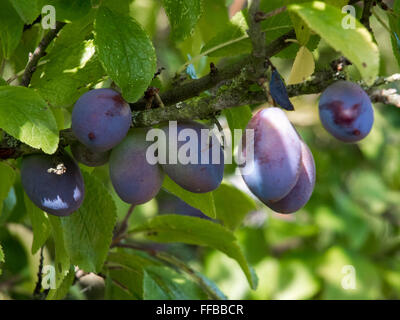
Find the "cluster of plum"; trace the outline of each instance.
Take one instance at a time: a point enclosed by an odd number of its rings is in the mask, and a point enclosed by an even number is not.
[[[252,170],[248,173],[242,175],[245,182],[253,194],[274,211],[281,213],[291,213],[296,211],[303,207],[308,201],[313,191],[315,183],[315,164],[311,151],[301,138],[282,110],[274,107],[260,110],[250,121],[246,128],[254,130],[254,157],[250,159],[246,159],[246,146],[242,147],[243,156],[246,160],[253,163],[245,163],[252,166]]]
[[[165,173],[182,188],[195,193],[209,192],[217,188],[222,181],[224,170],[223,150],[218,141],[211,136],[207,141],[200,139],[180,141],[175,136],[170,140],[168,124],[161,124],[160,128],[167,136],[165,150],[169,150],[169,142],[174,141],[177,150],[188,144],[195,144],[197,161],[185,163],[173,161],[167,156],[166,162],[152,164],[147,160],[146,152],[152,143],[146,140],[147,128],[131,128],[132,115],[129,105],[118,92],[111,89],[95,89],[82,95],[75,104],[72,114],[72,130],[79,142],[71,145],[71,152],[77,161],[89,166],[99,166],[109,162],[110,179],[116,192],[123,201],[133,204],[143,204],[157,195],[160,190]],[[274,211],[282,213],[291,213],[301,209],[308,201],[315,186],[315,163],[311,152],[281,109],[273,107],[261,110],[252,118],[247,127],[254,130],[254,157],[246,159],[246,147],[242,146],[242,156],[253,168],[250,173],[242,171],[243,179],[253,194]],[[85,191],[83,179],[79,167],[73,158],[63,151],[53,155],[35,154],[24,157],[21,166],[21,181],[27,195],[37,206],[48,213],[60,216],[67,216],[77,210],[83,202]],[[359,141],[370,132],[373,122],[373,110],[369,97],[358,85],[345,81],[338,81],[326,89],[321,96],[319,107],[320,118],[325,128],[334,136],[342,141],[351,142]],[[177,123],[177,134],[186,129],[192,129],[200,138],[205,125],[192,121],[181,121]],[[212,161],[215,151],[220,153],[219,162]]]
[[[159,191],[163,182],[164,172],[181,187],[189,191],[197,193],[209,192],[217,188],[222,181],[224,169],[223,151],[219,143],[210,143],[201,139],[192,141],[187,137],[186,141],[176,141],[176,146],[178,150],[182,145],[196,143],[195,150],[199,150],[196,162],[183,164],[179,162],[170,161],[169,154],[165,164],[151,164],[146,157],[146,152],[151,143],[146,140],[147,128],[131,128],[132,116],[129,104],[125,101],[119,93],[111,89],[95,89],[82,95],[75,104],[72,114],[71,126],[74,134],[79,141],[71,146],[71,152],[76,160],[88,166],[99,166],[109,162],[109,171],[112,184],[116,192],[123,201],[133,204],[142,204],[153,198]],[[60,216],[65,216],[69,215],[78,209],[82,203],[84,196],[84,184],[81,172],[77,164],[66,152],[55,155],[34,154],[23,158],[21,168],[21,180],[26,193],[37,206],[48,213]],[[183,129],[192,129],[200,138],[202,129],[207,129],[205,125],[192,121],[182,121],[177,124],[177,136]],[[213,148],[219,150],[221,162],[217,163],[212,163]],[[169,142],[169,124],[163,124],[159,128],[164,131]],[[209,157],[208,161],[204,161],[204,157]],[[210,141],[216,140],[210,137]],[[169,146],[167,141],[166,150]]]
[[[314,189],[316,175],[314,159],[310,150],[293,127],[282,110],[277,108],[268,108],[260,111],[252,118],[247,127],[254,130],[254,159],[250,160],[254,168],[250,174],[244,174],[243,179],[253,194],[274,211],[281,213],[292,213],[297,211],[307,203]],[[372,104],[366,92],[357,84],[347,81],[337,81],[324,90],[320,98],[319,107],[319,113],[321,121],[326,130],[338,139],[344,142],[357,142],[367,136],[372,127],[374,119]],[[288,99],[282,100],[282,92],[286,93],[286,89],[279,88],[274,91],[270,86],[272,92],[279,92],[280,99],[279,104],[283,104],[285,108],[291,110]],[[242,149],[246,158],[245,145]],[[281,83],[280,78],[274,83]]]

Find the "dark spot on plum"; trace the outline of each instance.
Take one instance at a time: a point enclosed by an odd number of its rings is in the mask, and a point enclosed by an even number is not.
[[[121,107],[123,106],[127,103],[125,101],[120,94],[117,94],[112,96],[112,100],[117,104],[115,105]]]
[[[344,125],[348,126],[352,124],[358,117],[360,115],[361,109],[361,104],[359,103],[353,105],[352,107],[348,108],[344,108],[343,103],[342,101],[336,100],[329,103],[330,104],[325,104],[321,106],[321,109],[326,109],[330,110],[333,114],[333,116],[335,124],[340,125]]]
[[[359,136],[361,134],[360,130],[356,129],[355,130],[354,129],[352,133],[354,134],[352,135]]]
[[[116,106],[119,107],[125,106],[126,102],[119,93],[116,94],[111,95],[109,94],[100,94],[96,97],[99,99],[110,99],[114,101]]]
[[[113,117],[115,115],[111,110],[107,110],[105,114],[106,116]]]
[[[91,131],[88,135],[88,137],[90,140],[94,140],[95,138],[95,134],[92,132]]]

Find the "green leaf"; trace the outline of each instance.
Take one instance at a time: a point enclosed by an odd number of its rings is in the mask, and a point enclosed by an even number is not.
[[[7,0],[5,1],[10,1],[14,8],[25,23],[26,24],[30,24],[38,17],[41,12],[41,8],[39,5],[38,0]]]
[[[197,284],[170,268],[164,267],[149,266],[145,268],[143,283],[143,300],[202,300],[207,299],[207,295],[203,292]]]
[[[61,224],[61,219],[55,216],[49,215],[48,218],[52,228],[52,234],[54,242],[55,263],[56,275],[56,283],[57,289],[61,285],[63,280],[68,273],[70,268],[70,257],[65,245],[63,230]]]
[[[4,79],[0,77],[0,86],[6,86],[9,84],[5,81],[7,80],[4,80]]]
[[[253,199],[235,187],[226,183],[222,183],[218,189],[213,192],[214,196],[215,205],[217,210],[217,219],[223,222],[224,225],[230,229],[235,229],[239,227],[242,222],[244,218],[248,213],[257,209],[256,204]]]
[[[130,15],[130,6],[131,2],[135,2],[131,0],[102,0],[101,3],[102,5],[107,7],[111,10],[121,15]]]
[[[76,102],[79,97],[97,83],[104,76],[105,72],[95,52],[95,48],[93,40],[87,39],[91,34],[93,30],[93,20],[90,16],[65,26],[60,33],[49,52],[44,58],[48,62],[38,67],[31,80],[31,87],[35,88],[50,105],[57,107],[66,107]]]
[[[105,292],[104,299],[107,300],[136,300],[140,298],[141,297],[135,296],[134,296],[129,292],[127,288],[122,286],[122,285],[111,278],[111,271],[106,273],[105,288]],[[118,270],[115,270],[118,275]]]
[[[30,53],[34,52],[43,36],[47,30],[43,30],[40,24],[34,24],[28,29],[24,31],[21,39],[10,60],[9,60],[13,67],[15,71],[21,70],[25,69],[29,59]]]
[[[100,272],[106,258],[111,243],[114,227],[116,220],[116,210],[115,205],[109,192],[99,179],[89,174],[84,173],[85,187],[85,199],[79,210],[67,217],[59,218],[64,236],[66,249],[71,259],[71,263],[78,266],[86,272]]]
[[[176,215],[164,215],[155,217],[142,225],[131,230],[130,232],[143,232],[145,237],[153,241],[165,243],[178,242],[211,247],[221,251],[238,262],[246,276],[249,283],[252,288],[257,287],[257,278],[254,272],[247,262],[237,242],[236,238],[232,232],[220,225],[200,218]]]
[[[389,21],[390,30],[392,31],[391,38],[391,40],[393,52],[396,58],[399,65],[400,65],[400,19],[398,18],[400,14],[400,1],[396,0],[394,4],[392,9],[393,11],[387,13]]]
[[[314,73],[315,67],[314,57],[310,51],[305,46],[301,46],[297,54],[294,62],[292,68],[289,78],[287,82],[288,85],[297,84],[303,82]]]
[[[41,149],[46,153],[51,154],[55,152],[58,146],[59,138],[57,126],[55,119],[51,111],[43,99],[34,90],[23,87],[7,86],[2,86],[0,89],[0,127],[8,133],[19,140],[35,148]]]
[[[86,92],[99,81],[104,74],[104,71],[100,63],[95,54],[95,48],[92,40],[88,40],[72,46],[47,57],[49,62],[38,68],[32,79],[32,85],[50,105],[57,107],[66,107],[76,102],[81,95]]]
[[[90,12],[91,8],[91,4],[90,0],[41,0],[41,6],[50,5],[54,6],[56,11],[57,21],[74,21],[79,19],[85,16]]]
[[[295,59],[297,54],[301,47],[298,43],[292,43],[286,48],[277,54],[276,57],[278,57],[284,59]],[[315,35],[311,35],[310,39],[305,47],[311,52],[317,49],[321,39],[319,35],[313,34]]]
[[[118,284],[118,286],[129,293],[132,297],[131,299],[139,300],[143,298],[143,266],[138,270],[128,268],[124,267],[117,267],[114,269],[108,269],[108,275],[112,281]]]
[[[120,252],[112,252],[108,254],[107,262],[108,262],[129,268],[139,270],[144,267],[151,265],[162,265],[158,261],[154,259],[147,256],[143,253],[135,250],[131,250],[130,253]]]
[[[229,23],[229,14],[227,8],[225,4],[225,0],[203,0],[203,8],[207,8],[203,13],[197,25],[198,30],[201,32],[201,35],[204,42],[207,42],[219,32],[225,29],[227,24]]]
[[[6,163],[4,162],[0,162],[0,182],[1,180],[0,187],[0,214],[1,214],[3,207],[3,202],[7,197],[11,188],[14,184],[16,176],[14,169]]]
[[[105,7],[101,7],[97,14],[95,24],[95,41],[100,60],[107,73],[122,90],[122,94],[128,102],[134,102],[140,98],[151,82],[156,70],[156,57],[154,48],[148,36],[139,24],[132,18],[125,16],[118,15]]]
[[[232,140],[234,140],[234,130],[236,129],[245,130],[246,127],[248,123],[252,117],[252,112],[250,107],[248,106],[242,106],[240,107],[230,108],[223,110],[223,113],[227,119],[228,123],[231,133]],[[239,141],[234,141],[235,143]]]
[[[366,83],[370,85],[375,81],[379,71],[379,51],[371,35],[368,31],[360,22],[356,21],[356,29],[343,29],[342,24],[343,15],[340,9],[319,1],[290,5],[287,9],[297,14],[306,22],[308,26],[318,34],[332,47],[340,51],[357,67]]]
[[[267,44],[269,44],[276,39],[281,36],[293,29],[293,23],[288,11],[287,10],[283,12],[273,16],[261,22],[262,27],[266,34],[266,40]],[[261,11],[265,12],[269,12],[278,8],[282,7],[285,3],[281,0],[262,0],[260,7]],[[277,54],[276,56],[282,58],[290,59],[295,57],[298,48],[292,48],[299,45],[295,43],[291,43],[288,47]]]
[[[172,31],[172,36],[174,40],[179,41],[184,40],[191,35],[202,13],[202,5],[201,0],[161,0],[164,7],[170,23]]]
[[[48,294],[46,298],[46,300],[60,300],[64,299],[66,295],[67,295],[70,288],[73,284],[75,278],[75,274],[74,267],[71,265],[68,273],[64,279],[63,280],[60,286],[56,289],[50,289]]]
[[[178,197],[191,206],[198,209],[206,215],[212,218],[216,218],[217,215],[215,207],[213,194],[212,192],[204,193],[193,193],[186,190],[182,188],[173,181],[166,175],[163,182],[163,188]]]
[[[143,299],[143,287],[144,267],[152,265],[161,265],[155,260],[151,259],[144,256],[134,250],[132,250],[129,254],[121,252],[115,253],[110,253],[107,259],[107,268],[108,268],[110,277],[125,287],[129,292],[132,295],[138,299]]]
[[[8,0],[2,0],[0,3],[0,45],[2,52],[2,54],[6,59],[10,59],[20,40],[22,35],[24,22],[20,18],[18,14]]]
[[[288,13],[293,23],[294,28],[296,33],[296,37],[299,43],[299,44],[303,46],[307,44],[310,38],[311,34],[311,30],[299,16],[292,13]]]
[[[251,51],[251,42],[247,35],[246,31],[248,27],[245,16],[243,11],[239,11],[241,12],[236,13],[229,23],[228,26],[205,44],[201,51],[202,54],[214,57],[232,56],[241,54],[246,53]]]
[[[49,237],[51,233],[51,226],[47,214],[33,204],[29,198],[24,194],[24,202],[32,225],[33,233],[33,239],[31,252],[34,254],[43,246]]]
[[[296,37],[300,45],[303,46],[307,45],[311,35],[311,31],[310,29],[304,21],[297,15],[291,12],[290,11],[289,15],[296,33]],[[310,1],[308,0],[284,0],[283,2],[285,6],[287,6],[294,3],[302,3]]]

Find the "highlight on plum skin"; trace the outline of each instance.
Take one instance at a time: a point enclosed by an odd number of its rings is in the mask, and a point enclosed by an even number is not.
[[[315,162],[312,154],[310,150],[306,144],[301,140],[302,152],[302,157],[299,177],[296,184],[286,197],[276,202],[271,202],[267,203],[267,206],[276,212],[281,213],[293,213],[299,210],[306,205],[310,198],[314,189],[316,177],[316,171]]]
[[[104,152],[109,150],[118,144],[126,135],[131,125],[132,117],[129,104],[123,99],[120,93],[112,89],[103,88],[89,91],[82,95],[75,104],[72,112],[71,127],[74,134],[80,142],[90,149],[96,152]]]
[[[322,123],[326,130],[338,139],[344,142],[356,142],[361,140],[368,135],[372,128],[374,120],[374,113],[370,98],[364,90],[357,84],[347,81],[337,81],[324,90],[321,96],[319,104],[319,115]]]
[[[67,216],[78,210],[83,201],[85,192],[83,178],[80,169],[74,160],[68,154],[54,156],[42,154],[24,156],[21,165],[21,179],[22,185],[27,195],[35,205],[47,213],[58,216]]]
[[[150,143],[146,139],[147,128],[136,128],[131,130],[123,141],[116,147],[112,150],[109,162],[109,166],[110,178],[115,191],[122,200],[128,203],[138,205],[147,202],[157,195],[162,185],[163,179],[163,174],[159,165],[149,163],[146,158],[146,151]]]
[[[301,145],[300,138],[284,112],[278,108],[266,108],[258,112],[250,121],[246,129],[254,129],[254,151],[253,170],[244,174],[242,169],[242,175],[245,182],[253,194],[266,204],[271,201],[277,201],[285,197],[292,189],[295,185],[299,177],[301,162]],[[242,156],[246,158],[245,151],[245,146],[243,146]]]
[[[201,131],[208,128],[203,124],[193,121],[178,121],[176,127],[178,138],[181,133],[183,135],[187,132],[193,133],[195,136],[185,136],[185,141],[180,140],[179,138],[175,141],[177,148],[177,155],[183,150],[182,146],[188,147],[186,154],[192,158],[191,151],[195,150],[194,158],[196,158],[197,163],[183,163],[179,160],[175,163],[171,162],[167,151],[167,156],[166,163],[161,164],[164,171],[173,181],[186,190],[195,193],[205,193],[215,190],[222,182],[224,171],[224,153],[220,144],[214,134],[208,140],[204,138]],[[170,130],[173,130],[172,125],[165,125],[160,128],[165,132],[167,140],[166,150],[169,150]],[[202,163],[202,158],[207,158],[207,163]],[[212,157],[218,153],[218,157]]]

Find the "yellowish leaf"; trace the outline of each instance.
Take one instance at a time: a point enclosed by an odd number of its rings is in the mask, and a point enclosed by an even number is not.
[[[290,85],[300,83],[304,81],[313,74],[315,67],[314,57],[313,56],[309,49],[308,50],[305,46],[301,46],[297,54],[287,83]]]

